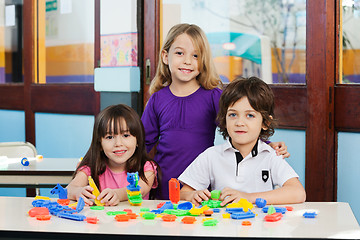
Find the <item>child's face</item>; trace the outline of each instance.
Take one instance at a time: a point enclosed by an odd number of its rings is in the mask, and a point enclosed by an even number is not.
[[[163,62],[168,65],[171,73],[172,81],[173,82],[181,83],[185,83],[189,82],[196,81],[196,78],[199,74],[197,52],[195,49],[191,39],[188,35],[184,33],[178,36],[170,47],[169,52],[163,52],[162,55]]]
[[[109,160],[109,166],[112,171],[120,172],[125,170],[125,164],[128,159],[133,155],[136,149],[137,141],[135,136],[131,135],[128,130],[117,135],[111,134],[104,135],[106,136],[101,139],[101,145],[103,150],[105,154]],[[123,130],[128,129],[126,123],[123,118],[120,123]]]
[[[260,134],[262,127],[265,128],[263,124],[263,118],[260,112],[253,109],[249,102],[247,97],[243,97],[228,108],[226,116],[226,126],[229,136],[231,137],[233,146],[241,152],[242,150],[251,151],[257,140]]]

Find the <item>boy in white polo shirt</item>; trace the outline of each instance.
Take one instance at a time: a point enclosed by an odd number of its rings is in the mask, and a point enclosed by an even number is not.
[[[209,190],[221,190],[221,206],[231,202],[238,202],[242,197],[253,203],[258,197],[266,200],[268,204],[281,204],[300,203],[305,201],[306,193],[295,172],[291,167],[281,156],[277,156],[275,151],[264,142],[274,133],[275,122],[274,117],[274,99],[273,92],[267,84],[258,78],[252,77],[246,79],[236,79],[227,86],[221,95],[217,119],[221,133],[226,140],[226,143],[208,148],[195,159],[178,178],[184,185],[181,190],[180,195],[182,200],[190,201],[198,206],[202,201],[209,200],[211,195]]]

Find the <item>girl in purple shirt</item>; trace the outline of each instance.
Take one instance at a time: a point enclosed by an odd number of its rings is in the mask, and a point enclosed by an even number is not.
[[[151,96],[147,104],[141,119],[144,125],[146,146],[148,153],[156,145],[156,153],[154,159],[160,166],[162,170],[161,190],[160,199],[169,199],[168,182],[171,178],[177,178],[196,157],[214,143],[216,124],[215,120],[218,110],[218,105],[221,93],[222,81],[217,73],[213,62],[209,44],[205,34],[196,24],[179,24],[171,27],[160,52],[156,75],[150,85],[150,92]],[[278,147],[282,148],[282,153],[287,153],[286,146],[282,143],[278,143]]]
[[[129,184],[127,181],[127,172],[138,172],[139,176],[139,184],[141,188],[141,193],[144,199],[148,199],[150,190],[157,186],[157,171],[160,171],[156,162],[153,161],[147,156],[144,139],[144,129],[139,116],[133,109],[123,104],[108,107],[98,114],[95,120],[92,141],[89,149],[85,156],[75,171],[73,179],[67,187],[69,199],[76,200],[82,197],[87,205],[93,205],[92,199],[96,199],[92,192],[94,189],[88,185],[88,176],[92,177],[96,185],[100,190],[100,195],[96,198],[107,206],[117,205],[120,201],[124,201],[128,199],[126,189]]]

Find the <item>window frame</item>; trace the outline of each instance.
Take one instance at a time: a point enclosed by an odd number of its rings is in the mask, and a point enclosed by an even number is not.
[[[25,111],[25,135],[26,141],[36,145],[35,132],[35,112],[41,112],[65,114],[96,115],[100,111],[100,94],[94,91],[94,83],[44,84],[36,84],[35,81],[37,72],[36,51],[38,43],[36,25],[37,19],[37,6],[42,1],[36,0],[28,0],[23,2],[23,40],[24,44],[23,48],[24,58],[24,83],[14,83],[0,84],[0,109],[21,110]],[[100,62],[100,0],[95,0],[95,15],[94,64],[94,68],[98,66]]]

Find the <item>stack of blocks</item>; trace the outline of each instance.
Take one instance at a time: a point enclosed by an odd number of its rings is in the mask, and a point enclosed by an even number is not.
[[[129,183],[128,187],[127,185],[127,190],[128,200],[131,205],[136,206],[141,205],[142,201],[142,196],[140,190],[141,187],[138,185],[139,177],[138,172],[134,172],[136,173],[127,173],[127,180]]]

